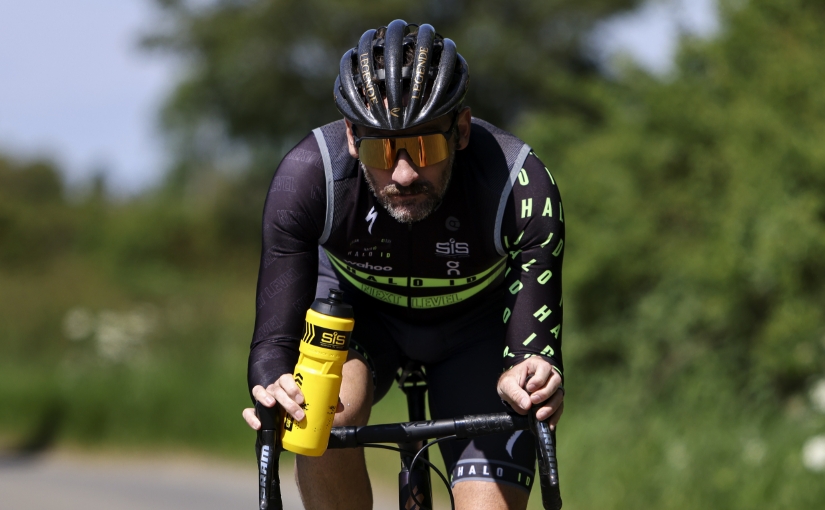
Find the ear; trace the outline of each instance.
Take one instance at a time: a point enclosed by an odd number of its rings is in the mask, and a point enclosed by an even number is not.
[[[458,114],[458,118],[457,125],[459,138],[458,143],[458,150],[463,150],[468,146],[470,138],[471,128],[471,120],[472,116],[470,107],[464,107]]]
[[[358,152],[354,141],[354,137],[352,129],[352,123],[348,120],[344,118],[346,125],[346,129],[349,153],[352,158],[358,159]]]

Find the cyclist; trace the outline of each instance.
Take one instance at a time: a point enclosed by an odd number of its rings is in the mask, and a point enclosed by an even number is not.
[[[334,425],[366,425],[372,405],[387,392],[399,367],[410,359],[422,362],[428,374],[430,410],[433,418],[502,411],[502,399],[521,414],[543,402],[537,417],[556,425],[563,409],[561,338],[562,310],[561,281],[565,218],[554,178],[524,142],[486,122],[472,117],[464,102],[469,81],[468,66],[452,42],[425,24],[418,26],[397,19],[385,27],[365,32],[356,46],[343,55],[333,97],[343,119],[315,129],[286,155],[275,173],[264,208],[263,245],[258,284],[256,325],[249,360],[248,382],[253,398],[269,407],[277,402],[297,420],[303,419],[303,396],[292,378],[306,310],[316,296],[326,297],[329,288],[340,287],[355,309],[355,324]],[[525,508],[534,476],[535,453],[531,435],[518,433],[439,443],[452,480],[458,509]],[[296,478],[306,508],[372,508],[372,498],[362,450],[334,450],[318,458],[296,457]],[[258,429],[260,424],[251,408],[242,413],[251,427]]]

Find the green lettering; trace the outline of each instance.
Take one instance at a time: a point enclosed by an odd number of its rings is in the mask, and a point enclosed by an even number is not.
[[[550,197],[547,197],[542,216],[547,216],[552,217],[552,205]]]
[[[510,309],[506,307],[504,311],[503,318],[503,323],[507,323],[511,315],[511,311]]]
[[[546,166],[545,169],[550,179],[554,186],[556,184],[553,177],[547,168]]]
[[[537,335],[535,333],[531,333],[529,337],[523,342],[523,345],[527,346]]]
[[[529,184],[529,179],[525,169],[523,167],[519,172],[518,177],[519,183],[523,186],[525,186]]]
[[[523,283],[518,280],[516,280],[509,288],[510,293],[514,295],[518,293],[523,287]]]
[[[533,259],[527,263],[522,265],[522,267],[523,271],[528,272],[529,272],[529,266],[536,262],[536,259]]]
[[[552,276],[552,272],[549,270],[545,270],[537,279],[538,283],[542,284],[543,286]]]
[[[553,232],[551,232],[545,242],[544,242],[539,246],[542,248],[546,246],[549,243],[553,236],[554,235]]]
[[[537,318],[541,322],[543,322],[552,312],[552,310],[550,309],[545,305],[544,305],[532,315]]]
[[[561,325],[560,324],[558,325],[550,331],[554,336],[557,340],[561,329]]]
[[[532,198],[522,199],[521,214],[521,218],[525,218],[532,215]]]
[[[561,239],[558,244],[556,248],[553,252],[554,257],[555,256],[558,256],[561,252],[564,244],[564,240],[562,239]]]

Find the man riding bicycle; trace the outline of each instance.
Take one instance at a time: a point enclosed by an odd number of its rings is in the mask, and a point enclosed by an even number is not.
[[[386,394],[398,369],[412,359],[421,363],[427,372],[430,410],[433,419],[502,411],[502,400],[522,414],[538,405],[537,418],[556,426],[563,409],[561,338],[562,316],[561,274],[564,240],[564,221],[559,192],[552,175],[522,140],[472,116],[464,101],[469,81],[468,67],[451,40],[438,35],[430,25],[413,25],[397,19],[385,27],[365,32],[356,47],[344,53],[334,88],[335,104],[345,119],[317,128],[286,155],[275,173],[264,208],[262,253],[258,284],[256,325],[250,353],[248,381],[253,398],[269,408],[277,403],[298,421],[304,418],[302,393],[292,378],[307,309],[316,296],[326,297],[330,288],[342,288],[356,315],[334,426],[367,424],[371,406]],[[457,509],[525,509],[534,476],[535,454],[532,435],[518,433],[439,443],[452,480]],[[296,456],[296,479],[307,509],[372,509],[372,498],[362,450],[329,450],[319,458]],[[261,428],[252,408],[242,413],[251,427]]]

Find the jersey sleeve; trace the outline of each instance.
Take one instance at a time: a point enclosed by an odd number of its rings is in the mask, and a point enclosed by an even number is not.
[[[257,286],[255,326],[248,363],[248,383],[250,390],[256,385],[268,386],[284,373],[291,373],[298,358],[298,345],[303,332],[305,314],[314,297],[317,278],[318,254],[318,241],[324,229],[326,212],[326,182],[322,159],[315,137],[311,133],[286,155],[278,167],[272,180],[264,206],[262,232],[262,249]]]
[[[508,369],[532,356],[543,356],[563,377],[562,346],[562,268],[565,232],[563,210],[559,190],[551,173],[534,154],[530,154],[515,178],[502,216],[501,245],[507,253],[507,267],[505,275],[506,296],[503,320],[506,325],[506,342],[504,352],[504,370]]]

